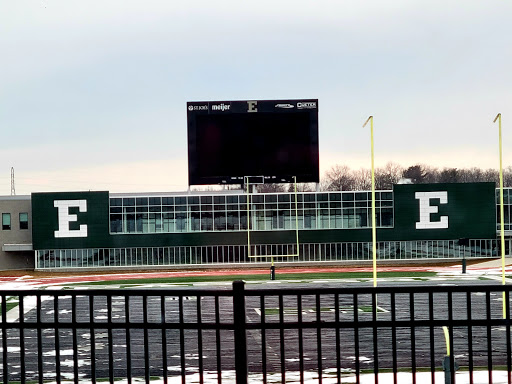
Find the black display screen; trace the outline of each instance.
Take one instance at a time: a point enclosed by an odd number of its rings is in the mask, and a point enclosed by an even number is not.
[[[248,102],[226,102],[188,103],[189,185],[212,184],[242,184],[244,176],[261,176],[261,180],[267,183],[292,182],[295,175],[297,182],[318,182],[319,177],[318,164],[318,125],[317,100],[304,102],[290,100],[286,101],[251,101],[254,111],[248,112]],[[300,109],[296,106],[309,106]]]

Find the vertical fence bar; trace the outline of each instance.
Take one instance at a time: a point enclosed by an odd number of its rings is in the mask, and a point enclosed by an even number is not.
[[[492,339],[491,326],[488,324],[492,317],[491,314],[491,306],[490,293],[488,290],[486,293],[486,319],[488,323],[486,327],[487,333],[487,345],[488,367],[488,377],[489,383],[493,383],[492,374],[493,363],[492,354]]]
[[[93,384],[97,383],[96,382],[96,356],[95,329],[94,322],[95,318],[94,313],[94,294],[89,295],[89,310],[90,332],[91,336],[90,340],[91,346],[91,380]]]
[[[149,342],[148,319],[148,296],[145,292],[143,295],[143,320],[144,328],[143,332],[144,350],[144,357],[145,375],[145,379],[147,383],[149,383],[151,376],[150,364],[149,347]]]
[[[266,317],[265,296],[261,294],[260,299],[260,307],[261,313],[260,315],[261,329],[262,359],[262,366],[263,384],[267,384],[267,366],[266,343],[266,327],[265,329]]]
[[[2,299],[1,306],[2,328],[2,346],[3,368],[3,383],[8,383],[8,359],[7,361],[8,356],[7,351],[8,353],[7,338],[7,322],[6,317],[7,307],[6,303],[7,297],[5,294],[2,294],[1,299]]]
[[[197,332],[198,344],[198,359],[199,379],[199,383],[202,384],[204,383],[203,366],[203,350],[202,329],[202,325],[201,302],[201,296],[197,296],[197,301],[196,299],[197,307],[197,318],[198,328]]]
[[[321,305],[320,294],[316,294],[316,311],[317,333],[317,349],[318,371],[318,384],[322,384],[323,380],[323,374],[322,376],[323,371],[322,356],[322,339],[321,316]]]
[[[72,298],[72,326],[73,348],[73,364],[74,384],[78,384],[79,380],[78,369],[78,345],[77,326],[78,328],[77,319],[77,295],[73,293]]]
[[[393,384],[397,384],[398,376],[397,348],[396,331],[396,327],[393,325],[391,329],[392,333],[392,354],[393,376]],[[391,320],[394,325],[396,321],[396,293],[392,292],[390,295],[390,300]]]
[[[19,332],[20,354],[20,366],[21,384],[25,384],[26,380],[25,347],[25,336],[24,321],[25,323],[24,314],[24,301],[25,295],[21,293],[18,297],[19,301],[19,318],[20,328]]]
[[[183,299],[183,295],[179,294],[179,326],[180,334],[179,338],[180,346],[180,350],[181,378],[182,384],[186,384],[186,371],[185,367],[186,363],[185,358],[185,348],[184,325],[184,316]]]
[[[125,330],[126,348],[126,358],[127,380],[128,384],[132,384],[132,375],[131,352],[131,338],[130,315],[130,310],[129,312],[130,304],[130,296],[125,294],[124,299],[125,297],[124,307],[126,331]]]
[[[435,384],[435,372],[436,368],[435,353],[435,347],[434,326],[430,325],[429,335],[430,351],[430,358],[431,380],[431,384]],[[428,306],[429,320],[432,325],[434,318],[434,301],[433,292],[428,292]]]
[[[358,306],[358,294],[353,292],[353,308],[354,314],[353,312],[354,320],[354,344],[355,364],[356,384],[360,384],[360,364],[359,360],[360,358],[359,339]]]
[[[474,384],[474,377],[473,370],[474,372],[473,349],[473,335],[471,323],[472,321],[472,303],[471,292],[467,291],[466,294],[466,318],[468,322],[467,332],[468,344],[468,359],[469,381],[470,384]]]
[[[412,384],[416,384],[416,336],[416,326],[414,325],[415,321],[415,297],[413,292],[410,292],[409,296],[410,312],[411,330],[410,328],[411,336],[411,362]]]
[[[371,296],[372,300],[372,310],[373,332],[373,343],[374,365],[374,370],[375,384],[378,384],[379,380],[379,363],[378,340],[377,317],[377,297],[376,292],[372,292]]]
[[[222,380],[222,370],[221,349],[220,328],[216,326],[216,356],[217,380],[218,384],[221,384]],[[219,297],[217,294],[215,297],[215,322],[217,325],[220,324],[220,314],[219,301]]]
[[[245,289],[244,286],[246,282],[240,281],[235,281],[233,284],[233,307],[235,355],[236,384],[247,384],[248,380],[247,358],[246,331]]]
[[[337,382],[341,384],[341,348],[340,343],[341,345],[340,334],[340,320],[339,295],[337,292],[334,296],[335,303],[334,307],[335,311],[335,328],[336,336],[335,334],[336,350],[336,360],[337,378]]]
[[[510,290],[505,291],[506,313],[506,336],[507,342],[506,340],[507,358],[507,374],[508,384],[512,384],[512,357],[511,338],[511,334],[510,311]]]
[[[113,349],[114,345],[113,341],[112,318],[112,295],[108,294],[106,297],[107,305],[107,324],[108,328],[107,330],[108,350],[109,376],[110,382],[114,382],[114,353]]]
[[[281,378],[281,383],[286,383],[286,376],[285,355],[284,324],[284,308],[283,295],[280,294],[278,297],[279,315],[279,325],[280,325],[279,329],[280,351]]]
[[[161,294],[160,299],[160,305],[161,319],[162,327],[161,332],[162,354],[162,368],[163,378],[164,384],[168,384],[168,371],[167,348],[167,338],[166,319],[165,296]]]
[[[298,325],[299,325],[298,332],[298,338],[299,358],[300,384],[304,384],[304,356],[303,333],[303,324],[302,301],[302,296],[300,293],[297,297],[297,303]]]
[[[54,312],[55,346],[55,358],[56,376],[56,380],[57,384],[61,384],[60,353],[59,321],[59,296],[54,294]]]
[[[448,317],[449,327],[450,358],[450,367],[451,383],[455,383],[455,365],[454,356],[453,321],[453,295],[452,291],[448,291],[448,296],[447,294],[448,302]]]
[[[41,304],[42,300],[40,295],[38,293],[36,303],[36,313],[37,335],[37,347],[38,353],[37,351],[38,363],[38,379],[40,384],[42,384],[44,379],[43,364],[43,356],[42,339],[42,335],[43,325],[41,321],[41,314],[42,308]]]

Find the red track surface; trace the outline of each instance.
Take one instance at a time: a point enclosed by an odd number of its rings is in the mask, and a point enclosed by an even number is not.
[[[106,281],[136,279],[168,278],[202,276],[213,276],[262,275],[269,275],[269,269],[247,269],[243,270],[229,270],[185,271],[163,272],[141,272],[85,275],[83,274],[77,274],[49,276],[42,277],[36,276],[31,276],[29,271],[26,276],[0,276],[0,284],[5,288],[13,284],[19,288],[24,286],[55,285],[69,283]],[[372,267],[306,268],[281,268],[277,267],[277,274],[335,273],[350,272],[372,272]],[[460,272],[462,266],[458,265],[451,266],[400,266],[378,267],[378,273],[387,272]],[[496,268],[467,267],[468,272],[477,271],[495,270]],[[507,272],[512,272],[511,266],[507,266]]]

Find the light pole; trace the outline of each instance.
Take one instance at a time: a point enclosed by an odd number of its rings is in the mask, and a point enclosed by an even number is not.
[[[502,134],[501,113],[498,113],[493,122],[499,121],[499,156],[500,168],[499,172],[500,188],[500,230],[501,248],[502,270],[502,284],[505,285],[505,249],[504,226],[504,211],[503,188],[503,177],[502,154]],[[505,300],[505,292],[503,292],[503,318],[506,319],[507,306]]]
[[[376,225],[375,202],[375,183],[374,160],[374,147],[373,124],[373,116],[370,116],[363,125],[363,129],[370,121],[371,133],[371,193],[372,203],[371,207],[372,225],[372,244],[373,266],[373,284],[375,288],[377,285],[377,279],[376,256]]]

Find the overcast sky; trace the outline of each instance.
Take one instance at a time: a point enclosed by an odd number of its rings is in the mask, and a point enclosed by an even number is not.
[[[0,0],[0,195],[10,194],[10,167],[15,169],[17,194],[45,191],[78,190],[108,190],[112,192],[174,191],[187,189],[186,101],[319,98],[320,173],[336,164],[345,164],[354,169],[370,168],[370,131],[361,127],[369,115],[374,115],[376,167],[392,161],[406,167],[418,163],[436,166],[498,168],[498,125],[492,122],[498,111],[503,114],[504,166],[512,165],[512,1],[506,0],[356,0],[274,1],[67,0]]]

